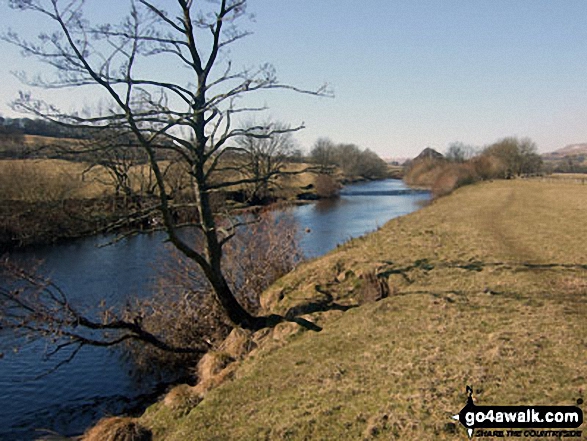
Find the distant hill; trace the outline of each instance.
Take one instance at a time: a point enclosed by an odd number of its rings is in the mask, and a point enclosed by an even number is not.
[[[546,168],[549,171],[559,173],[587,173],[587,143],[580,143],[566,146],[553,152],[547,153],[542,155]]]
[[[440,159],[445,157],[442,154],[435,150],[431,148],[427,147],[413,160],[415,161],[423,159]]]
[[[568,156],[587,155],[587,143],[581,143],[575,144],[568,145],[562,148],[549,153],[544,154],[543,157],[548,159],[552,158],[553,159],[562,158]]]

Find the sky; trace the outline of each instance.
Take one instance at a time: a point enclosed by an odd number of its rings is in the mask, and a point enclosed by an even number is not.
[[[251,66],[267,62],[275,66],[279,80],[308,90],[328,83],[334,92],[334,98],[320,98],[288,92],[270,93],[263,98],[270,109],[267,116],[294,125],[304,123],[306,128],[295,135],[300,145],[307,152],[320,136],[370,149],[387,158],[414,157],[427,146],[444,152],[449,144],[457,141],[480,147],[507,136],[528,137],[535,141],[540,152],[552,151],[570,144],[587,142],[587,1],[579,0],[355,0],[249,0],[248,11],[256,17],[242,25],[253,34],[234,45],[229,55],[234,65]],[[11,75],[12,70],[40,73],[47,67],[32,59],[24,59],[16,48],[0,41],[0,53],[4,62],[0,66],[0,115],[17,116],[8,106],[21,90],[30,90]],[[0,30],[5,31],[10,28],[25,35],[35,35],[47,26],[38,17],[10,11],[5,0],[0,0]],[[88,17],[99,21],[112,19],[126,10],[128,1],[88,0]],[[97,97],[82,91],[61,92],[32,91],[67,107],[90,105]]]

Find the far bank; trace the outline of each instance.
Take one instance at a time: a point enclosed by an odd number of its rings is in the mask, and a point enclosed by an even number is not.
[[[126,172],[132,185],[132,193],[119,192],[105,168],[95,167],[88,163],[60,159],[39,158],[35,159],[0,159],[0,252],[28,246],[43,245],[105,233],[149,232],[162,228],[162,219],[156,208],[159,202],[154,190],[152,173],[143,165],[134,166]],[[238,212],[264,209],[270,206],[279,206],[336,198],[343,185],[373,181],[363,176],[346,175],[339,169],[330,170],[326,175],[310,164],[290,163],[286,167],[286,174],[275,181],[263,197],[252,195],[246,187],[230,188],[226,191],[215,193],[213,202],[216,210]],[[177,205],[174,215],[179,222],[187,224],[197,222],[192,200],[183,192],[179,190],[174,195],[173,204]],[[177,182],[178,189],[187,186],[185,173],[170,167],[170,173],[178,173]],[[390,167],[390,175],[396,174],[398,170]]]

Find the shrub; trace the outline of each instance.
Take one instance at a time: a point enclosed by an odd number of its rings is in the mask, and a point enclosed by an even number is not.
[[[189,260],[175,251],[171,260],[161,267],[156,294],[148,299],[137,300],[128,310],[129,317],[140,317],[145,329],[178,347],[188,347],[204,342],[212,349],[218,346],[232,329],[206,283],[200,269]],[[293,269],[303,258],[298,245],[297,225],[289,213],[264,212],[255,216],[251,215],[241,218],[245,222],[254,222],[239,230],[237,234],[224,248],[225,274],[240,303],[253,313],[260,311],[259,295],[279,278]],[[173,374],[182,376],[193,375],[193,368],[201,355],[165,352],[150,345],[132,342],[126,346],[129,355],[139,373]],[[202,240],[194,235],[193,240]]]
[[[453,163],[451,164],[446,164],[442,167],[439,168],[439,172],[436,179],[431,188],[432,193],[435,198],[449,194],[457,188],[474,183],[475,181],[480,180],[472,163]]]
[[[435,158],[424,158],[422,159],[414,160],[409,166],[404,176],[404,180],[408,185],[424,187],[431,187],[438,178],[443,169],[446,165],[446,160]]]
[[[331,176],[326,174],[318,174],[314,180],[314,185],[316,192],[317,196],[321,198],[332,198],[337,196],[339,192],[340,188],[339,183]]]
[[[502,161],[498,158],[494,156],[483,154],[472,159],[471,162],[472,163],[476,173],[480,179],[485,180],[494,179],[504,175],[505,173],[505,166]]]

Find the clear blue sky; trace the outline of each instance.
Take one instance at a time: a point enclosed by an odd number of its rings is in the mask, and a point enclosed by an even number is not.
[[[249,0],[249,11],[256,15],[255,21],[245,25],[255,33],[233,47],[231,55],[236,65],[253,65],[268,61],[274,65],[281,81],[312,89],[327,81],[335,91],[335,99],[318,98],[287,93],[273,93],[266,97],[271,117],[295,124],[305,122],[307,128],[296,135],[302,147],[308,149],[319,136],[329,137],[336,142],[349,142],[374,150],[384,157],[411,157],[427,146],[443,151],[453,140],[480,146],[506,136],[527,136],[535,140],[541,152],[551,151],[572,143],[587,142],[587,0],[364,0]],[[30,59],[22,60],[17,49],[0,42],[3,63],[0,67],[0,114],[11,115],[8,104],[22,87],[9,73],[13,68],[39,72],[44,67]],[[42,22],[20,17],[2,1],[0,8],[0,28],[39,32]],[[127,2],[107,0],[88,0],[90,14],[118,13]],[[70,106],[76,103],[90,104],[91,97],[61,92],[51,94],[53,99]]]

